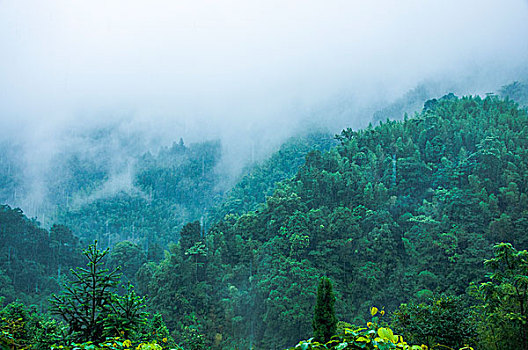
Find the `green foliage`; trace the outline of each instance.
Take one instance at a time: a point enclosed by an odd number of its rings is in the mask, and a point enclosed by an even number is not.
[[[0,332],[1,330],[0,344],[8,348],[26,348],[29,346],[28,341],[28,331],[26,324],[28,321],[28,313],[23,304],[17,303],[12,303],[1,310],[1,316]]]
[[[370,307],[370,313],[372,317],[372,321],[367,323],[366,327],[356,327],[341,321],[337,333],[333,334],[329,339],[322,342],[312,338],[306,341],[301,341],[294,347],[289,348],[288,350],[298,349],[302,350],[315,349],[331,349],[335,350],[352,349],[380,349],[384,350],[393,349],[416,350],[428,349],[428,346],[409,345],[402,336],[394,334],[393,330],[388,327],[379,326],[380,316],[384,316],[385,310],[380,311],[375,307]]]
[[[85,170],[94,185],[75,190],[73,185],[70,195],[75,199],[72,205],[62,206],[54,219],[68,226],[88,241],[98,240],[102,247],[111,247],[120,241],[129,240],[139,245],[153,260],[158,261],[162,258],[162,249],[159,256],[159,247],[178,240],[177,234],[185,223],[206,217],[208,208],[212,208],[216,198],[222,193],[219,189],[223,180],[215,171],[221,156],[221,142],[213,141],[187,145],[175,143],[170,147],[162,147],[155,156],[149,152],[137,157],[135,164],[131,170],[132,174],[132,187],[103,196],[99,194],[101,185],[109,180],[110,172],[105,170],[101,179],[97,172],[91,174],[88,168]],[[90,180],[86,178],[86,183],[90,184]]]
[[[204,336],[199,330],[197,326],[185,326],[180,333],[180,342],[182,346],[186,349],[191,350],[203,350],[208,348],[205,341]]]
[[[143,299],[137,296],[131,287],[129,286],[125,295],[120,296],[114,291],[119,282],[119,274],[117,268],[111,271],[105,268],[104,259],[109,250],[101,251],[97,248],[97,241],[82,252],[88,261],[87,268],[77,268],[73,273],[74,279],[66,285],[62,294],[53,296],[51,300],[53,313],[61,316],[67,323],[73,339],[77,341],[90,341],[101,342],[105,337],[123,334],[129,336],[135,333],[144,322],[145,316],[142,312],[143,304]]]
[[[168,349],[163,343],[159,344],[155,342],[142,342],[138,344],[134,343],[128,339],[122,339],[119,337],[112,338],[108,338],[101,342],[94,342],[90,341],[82,343],[77,343],[73,342],[65,345],[54,345],[49,349],[56,350],[62,349],[67,350],[134,350],[163,350]],[[183,349],[176,345],[175,350]]]
[[[336,331],[337,319],[336,319],[334,306],[335,302],[335,298],[332,287],[331,281],[326,277],[322,277],[317,290],[317,301],[314,310],[313,323],[314,339],[326,342],[334,335]]]
[[[62,282],[69,274],[68,269],[78,265],[79,241],[67,227],[60,225],[53,225],[49,231],[41,228],[35,220],[28,219],[19,208],[13,209],[6,205],[0,205],[0,263],[0,296],[5,297],[8,303],[17,299],[29,304],[33,303],[38,304],[46,300],[50,293],[58,291]]]
[[[169,334],[168,330],[159,314],[153,317],[146,320],[139,332],[141,333],[136,333],[134,337],[130,338],[126,336],[125,331],[121,331],[120,336],[108,337],[101,341],[86,341],[82,343],[78,343],[67,339],[64,337],[51,346],[46,349],[85,350],[101,350],[105,349],[120,350],[132,349],[139,350],[184,350],[174,340]]]
[[[431,347],[425,344],[419,345],[411,345],[417,341],[407,339],[404,335],[395,334],[391,328],[381,324],[380,318],[385,314],[384,310],[380,310],[375,307],[370,307],[370,313],[373,319],[364,327],[356,327],[344,322],[340,322],[340,326],[337,333],[331,337],[331,339],[325,342],[320,342],[312,338],[306,341],[301,341],[294,347],[289,348],[288,350],[301,349],[299,350],[318,349],[330,349],[334,350],[355,349],[374,349],[387,350],[391,349],[414,350],[441,349],[449,349],[454,350],[454,348],[444,345],[436,344]],[[461,350],[473,350],[471,346],[465,345],[464,346],[455,348]],[[408,341],[412,342],[409,345]]]
[[[429,298],[424,302],[412,302],[401,305],[393,314],[393,328],[401,333],[409,341],[413,343],[424,344],[430,347],[441,347],[460,348],[469,344],[475,344],[477,335],[476,326],[476,321],[472,311],[464,301],[460,297],[445,295]]]
[[[326,151],[335,145],[335,141],[327,134],[320,132],[313,132],[305,136],[293,137],[289,139],[281,146],[279,150],[271,155],[268,159],[256,164],[252,164],[245,171],[246,173],[224,197],[221,204],[212,209],[212,217],[214,221],[222,220],[226,215],[232,214],[241,215],[251,211],[255,210],[266,201],[266,197],[272,195],[276,187],[277,183],[287,180],[294,176],[305,160],[306,153],[315,150]]]
[[[365,323],[369,305],[386,305],[387,310],[394,310],[403,302],[415,299],[422,311],[446,316],[450,303],[428,306],[427,298],[444,293],[461,296],[471,282],[480,282],[486,271],[481,261],[490,255],[493,242],[505,241],[525,250],[528,246],[528,142],[528,116],[516,103],[493,96],[459,98],[450,94],[436,100],[429,100],[421,113],[401,121],[389,121],[361,130],[346,129],[337,137],[338,147],[308,152],[296,146],[272,159],[282,170],[274,171],[273,164],[264,164],[242,180],[217,213],[221,219],[212,225],[204,208],[210,208],[217,194],[218,178],[214,171],[219,155],[218,145],[187,146],[178,144],[155,155],[146,154],[138,163],[133,190],[73,208],[61,218],[88,237],[100,236],[107,247],[122,239],[130,239],[138,245],[124,244],[116,247],[112,265],[130,269],[128,279],[136,282],[141,293],[149,296],[148,306],[161,314],[174,338],[199,347],[216,348],[281,348],[311,336],[317,282],[323,274],[333,281],[336,315],[355,324]],[[9,245],[1,247],[0,280],[6,281],[7,287],[0,286],[10,299],[22,292],[33,296],[60,275],[54,250],[40,247],[32,238],[48,243],[48,231],[27,229],[37,224],[10,210],[5,210],[10,225],[0,226],[0,236],[9,238]],[[523,273],[518,279],[495,276],[490,288],[504,305],[493,308],[493,298],[488,298],[487,321],[481,327],[485,346],[502,340],[516,348],[515,335],[522,340],[519,300],[511,292],[522,287]],[[104,182],[106,174],[99,176],[96,167],[89,175]],[[434,326],[445,327],[442,317],[431,321]],[[180,243],[166,246],[165,242],[178,240],[178,231],[181,237]],[[32,259],[45,253],[50,259]],[[63,244],[60,251],[68,254],[67,245]],[[304,164],[298,157],[305,153]],[[65,237],[66,230],[57,229]]]
[[[136,274],[141,267],[147,260],[145,252],[140,246],[129,241],[123,241],[116,244],[109,253],[108,266],[112,268],[120,267],[120,271],[123,275],[122,277],[128,281],[134,283]]]
[[[273,348],[285,347],[311,335],[312,308],[316,298],[316,282],[322,274],[331,278],[336,296],[335,311],[338,318],[362,324],[368,315],[363,312],[369,305],[382,304],[392,311],[404,302],[415,298],[424,303],[431,295],[462,295],[471,281],[480,281],[486,272],[481,261],[490,254],[493,241],[504,239],[522,248],[527,247],[528,167],[527,135],[528,117],[514,102],[501,100],[495,96],[458,98],[451,94],[429,103],[422,113],[403,121],[389,121],[359,131],[345,130],[337,138],[341,144],[327,152],[315,151],[309,153],[293,178],[278,183],[272,195],[253,212],[241,213],[239,204],[252,201],[243,191],[232,202],[232,212],[228,204],[221,210],[232,213],[208,228],[206,234],[187,241],[187,249],[177,246],[172,247],[162,262],[156,265],[148,264],[141,269],[141,291],[150,294],[152,307],[160,311],[179,340],[185,327],[195,325],[203,332],[206,346],[221,348],[238,347]]]
[[[0,346],[4,346],[8,349],[23,349],[28,348],[40,350],[46,350],[50,349],[52,345],[63,339],[64,335],[65,327],[55,320],[46,315],[38,313],[34,308],[29,308],[20,303],[14,302],[9,304],[0,310]]]
[[[66,336],[64,326],[49,318],[35,312],[18,303],[12,303],[0,311],[1,318],[0,323],[0,348],[21,350],[26,349],[47,350],[54,349],[77,350],[101,350],[105,349],[114,350],[125,350],[129,349],[146,350],[156,350],[181,349],[167,333],[166,328],[159,317],[154,317],[145,329],[146,333],[144,337],[133,340],[127,339],[124,335],[117,337],[108,337],[101,342],[88,341],[81,343],[69,340]],[[156,335],[156,330],[161,330],[164,326],[166,331]],[[156,326],[153,324],[162,322]]]
[[[517,81],[514,81],[513,83],[506,85],[501,88],[499,92],[502,97],[509,98],[513,100],[526,107],[528,107],[528,84]]]
[[[517,251],[510,243],[501,243],[494,246],[494,258],[485,261],[486,266],[491,270],[488,281],[474,286],[473,292],[482,302],[480,308],[482,312],[483,322],[481,331],[484,343],[504,348],[528,349],[528,321],[527,317],[528,297],[528,254],[527,250]]]
[[[334,350],[355,349],[364,349],[368,350],[373,349],[387,350],[391,349],[418,350],[426,349],[428,348],[416,345],[409,345],[404,341],[402,336],[394,334],[390,328],[384,327],[378,328],[361,328],[353,329],[345,328],[343,333],[335,336],[327,342],[323,343],[311,339],[307,341],[302,341],[294,347],[289,348],[289,350],[297,349],[302,350],[309,350],[330,349]]]
[[[153,342],[161,345],[163,349],[168,348],[173,349],[179,347],[175,342],[168,329],[160,314],[155,314],[154,316],[147,319],[145,326],[140,329],[140,333],[137,338],[143,342]]]
[[[145,298],[137,295],[130,284],[119,295],[116,291],[119,275],[116,269],[111,271],[104,268],[104,260],[109,250],[101,252],[95,243],[85,250],[84,254],[88,261],[87,268],[79,268],[72,272],[74,279],[65,285],[65,290],[61,295],[53,296],[52,310],[66,321],[67,326],[45,314],[37,311],[34,306],[28,308],[23,303],[13,302],[0,310],[0,345],[9,349],[27,349],[47,350],[51,348],[80,349],[122,349],[139,346],[143,348],[161,349],[178,348],[160,314],[150,317],[145,311]]]
[[[183,226],[182,230],[180,232],[180,236],[179,243],[182,249],[186,251],[193,246],[200,240],[202,235],[201,228],[199,221],[194,221]]]
[[[134,290],[133,286],[129,284],[126,289],[123,295],[114,294],[111,303],[111,307],[112,311],[108,314],[104,320],[104,334],[108,335],[115,334],[115,335],[119,334],[126,338],[136,338],[137,333],[146,325],[147,320],[147,316],[143,309],[145,308],[145,298],[137,295]]]

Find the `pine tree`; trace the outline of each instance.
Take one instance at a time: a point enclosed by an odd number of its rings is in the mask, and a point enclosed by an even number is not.
[[[335,300],[331,281],[326,277],[322,277],[319,284],[317,294],[317,299],[314,311],[314,316],[312,324],[314,333],[314,338],[318,341],[323,342],[327,342],[336,332],[337,321],[334,308]]]

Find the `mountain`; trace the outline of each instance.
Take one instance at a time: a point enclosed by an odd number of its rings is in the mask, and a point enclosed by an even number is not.
[[[319,277],[326,276],[332,281],[337,300],[335,306],[338,319],[360,325],[368,319],[371,305],[390,312],[409,301],[419,306],[443,292],[469,304],[466,292],[471,283],[485,281],[487,270],[482,261],[491,257],[495,242],[509,242],[518,249],[528,249],[528,114],[511,98],[469,96],[460,98],[452,94],[426,101],[421,112],[414,117],[380,123],[362,130],[345,129],[332,140],[327,134],[315,134],[303,139],[292,139],[267,161],[254,165],[229,193],[218,192],[219,176],[214,172],[222,150],[218,142],[208,142],[186,146],[180,141],[154,155],[148,152],[137,158],[127,186],[98,191],[113,184],[109,171],[65,157],[78,167],[78,177],[65,176],[65,187],[79,189],[57,216],[62,224],[46,230],[34,219],[28,219],[20,210],[4,205],[0,212],[0,233],[3,244],[0,248],[0,291],[8,302],[18,298],[25,303],[41,303],[69,277],[65,271],[79,264],[80,238],[83,243],[98,237],[104,246],[112,247],[107,266],[122,266],[125,279],[134,283],[138,292],[145,296],[151,312],[159,312],[175,340],[186,348],[284,348],[311,337],[313,309]],[[8,174],[10,157],[3,157],[2,167]],[[5,180],[16,187],[16,175]]]
[[[125,240],[135,241],[148,251],[154,249],[153,254],[162,254],[161,247],[172,241],[177,241],[179,231],[185,222],[203,218],[221,192],[217,188],[221,179],[215,170],[221,156],[221,146],[219,142],[208,142],[186,145],[182,141],[169,147],[162,148],[158,154],[145,153],[137,159],[133,168],[128,176],[128,186],[117,191],[110,188],[106,193],[104,187],[97,192],[91,192],[85,197],[80,197],[69,206],[61,208],[56,216],[56,221],[68,226],[81,237],[90,240],[98,239],[103,246],[112,247],[115,243]]]
[[[527,249],[528,211],[528,116],[514,102],[493,96],[459,98],[451,94],[441,99],[428,101],[423,111],[414,118],[383,123],[378,126],[356,131],[348,129],[336,136],[340,144],[326,152],[311,151],[294,177],[281,182],[263,206],[242,215],[228,215],[209,229],[205,235],[198,222],[184,226],[179,241],[159,264],[145,264],[138,273],[138,288],[150,297],[152,305],[162,312],[170,329],[197,328],[220,347],[238,347],[277,348],[295,344],[300,339],[310,337],[315,291],[319,276],[328,276],[333,282],[337,298],[336,309],[339,319],[357,323],[364,321],[371,305],[393,310],[401,303],[411,299],[422,300],[436,293],[464,294],[470,283],[483,280],[485,275],[483,260],[490,256],[493,243],[501,241],[510,242],[520,249]],[[232,199],[233,211],[237,212],[238,202]]]

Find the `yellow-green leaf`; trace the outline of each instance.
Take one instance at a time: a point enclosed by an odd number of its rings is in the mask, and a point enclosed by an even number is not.
[[[371,315],[373,316],[377,314],[378,310],[378,308],[376,307],[371,307],[370,310]]]

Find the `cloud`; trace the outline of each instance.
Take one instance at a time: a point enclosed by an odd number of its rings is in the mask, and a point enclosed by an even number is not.
[[[334,131],[347,126],[363,126],[375,107],[393,100],[423,81],[448,81],[465,92],[484,93],[528,73],[528,2],[521,0],[491,1],[438,1],[264,0],[156,0],[150,1],[128,0],[49,0],[0,0],[0,126],[3,136],[15,137],[25,144],[27,165],[34,168],[44,167],[51,154],[71,144],[71,134],[115,123],[128,132],[137,133],[145,147],[172,142],[182,136],[189,142],[213,138],[222,138],[231,163],[248,157],[250,147],[264,155],[290,135],[303,128],[308,119]]]
[[[119,113],[126,109],[154,116],[167,115],[179,120],[200,118],[209,122],[268,118],[294,104],[310,105],[346,89],[361,96],[362,87],[381,85],[388,94],[400,93],[425,77],[451,75],[477,68],[491,71],[498,67],[505,69],[525,63],[527,56],[528,10],[525,1],[397,1],[252,1],[242,0],[220,1],[37,1],[0,1],[0,25],[2,105],[9,114],[29,120],[42,119],[43,123],[81,118],[80,110],[93,114],[101,110]]]

